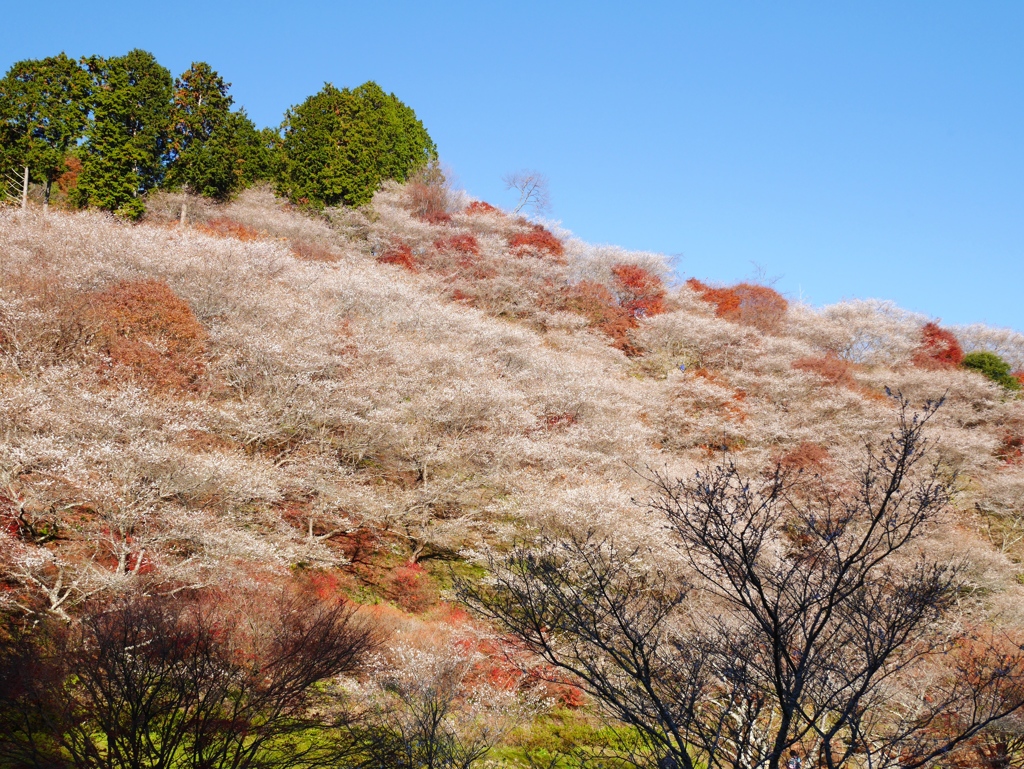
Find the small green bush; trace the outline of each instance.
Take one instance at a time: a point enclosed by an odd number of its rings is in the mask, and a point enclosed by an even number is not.
[[[1021,390],[1021,384],[1019,380],[1011,374],[1011,366],[995,353],[984,351],[977,351],[966,354],[963,358],[961,365],[965,368],[975,370],[1009,390]]]

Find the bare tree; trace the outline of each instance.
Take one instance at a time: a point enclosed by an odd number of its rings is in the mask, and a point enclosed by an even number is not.
[[[547,178],[538,172],[525,170],[503,175],[502,180],[506,186],[506,190],[514,190],[520,195],[516,205],[512,211],[513,216],[524,209],[531,209],[536,213],[543,213],[549,209],[550,203]]]
[[[990,632],[964,630],[956,609],[964,582],[960,566],[930,559],[919,545],[949,503],[956,479],[937,465],[928,465],[923,427],[940,404],[928,404],[922,414],[912,414],[901,397],[897,430],[875,450],[869,450],[858,476],[840,492],[775,468],[768,477],[747,478],[730,463],[679,481],[655,473],[651,511],[660,513],[691,577],[684,585],[673,570],[645,563],[643,551],[618,549],[612,541],[587,532],[523,545],[492,565],[495,580],[488,586],[460,585],[462,596],[483,615],[496,621],[549,664],[572,675],[615,717],[641,733],[645,749],[637,763],[669,758],[682,768],[776,769],[792,755],[827,769],[858,767],[916,769],[965,746],[969,739],[1024,707],[1024,657],[1020,647]]]
[[[28,652],[13,646],[0,666],[0,680],[11,685],[0,699],[0,748],[6,739],[9,754],[25,756],[26,765],[113,769],[175,767],[231,768],[333,765],[336,754],[328,739],[309,740],[310,729],[331,726],[312,709],[314,685],[338,674],[352,672],[374,643],[368,630],[345,605],[319,606],[289,597],[270,603],[274,614],[265,628],[258,621],[234,622],[195,599],[130,596],[111,606],[91,606],[80,622],[70,625],[53,622]],[[13,666],[23,659],[33,660],[28,677]]]
[[[484,759],[501,738],[521,722],[535,715],[541,708],[540,698],[516,691],[517,680],[509,681],[507,686],[497,686],[472,680],[475,668],[483,662],[483,656],[455,642],[430,649],[402,646],[392,649],[373,672],[367,708],[352,729],[357,743],[363,746],[362,766],[401,769],[470,769]]]

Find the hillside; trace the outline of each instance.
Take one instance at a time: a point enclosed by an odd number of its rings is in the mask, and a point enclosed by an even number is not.
[[[139,589],[152,593],[211,590],[247,596],[276,585],[302,584],[324,599],[340,596],[376,606],[377,616],[411,646],[440,653],[450,634],[486,632],[452,605],[452,574],[475,574],[476,555],[538,530],[599,530],[650,548],[650,559],[672,562],[662,523],[645,508],[651,468],[681,478],[724,459],[753,474],[776,463],[841,484],[862,465],[865,448],[893,430],[895,406],[886,389],[919,403],[946,398],[927,428],[936,461],[959,477],[955,508],[927,541],[932,554],[969,563],[970,612],[1024,630],[1024,398],[974,371],[946,364],[921,346],[926,319],[882,302],[852,301],[819,309],[789,303],[764,287],[741,287],[733,295],[697,282],[666,288],[670,267],[657,255],[587,244],[479,203],[460,200],[432,210],[416,187],[387,183],[367,208],[306,213],[257,188],[222,206],[163,193],[140,224],[129,225],[97,212],[0,211],[0,581],[0,608],[12,623],[48,615],[70,619],[85,605]],[[980,327],[952,329],[964,351],[993,350],[1016,370],[1024,369],[1024,335]],[[178,226],[181,203],[187,203],[187,225]]]

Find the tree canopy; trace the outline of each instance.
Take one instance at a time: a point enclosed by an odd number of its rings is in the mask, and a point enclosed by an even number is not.
[[[0,82],[0,166],[29,166],[33,180],[43,184],[47,201],[54,180],[63,172],[67,155],[80,139],[86,127],[90,110],[91,82],[89,76],[75,61],[62,52],[59,56],[17,62]]]
[[[376,83],[368,82],[353,90],[338,89],[329,83],[319,92],[287,111],[283,125],[282,160],[279,191],[294,200],[319,205],[362,205],[369,202],[381,182],[388,179],[401,181],[436,157],[436,147],[414,112],[393,94],[386,94]]]
[[[169,71],[160,65],[150,53],[137,49],[123,56],[109,59],[94,57],[85,62],[93,78],[93,111],[92,124],[84,146],[83,168],[78,184],[77,197],[80,203],[131,214],[142,213],[138,196],[158,186],[164,177],[168,160],[172,81]]]
[[[229,83],[207,62],[195,62],[176,79],[147,51],[136,49],[117,57],[90,56],[77,61],[63,53],[51,58],[16,62],[0,82],[0,169],[11,171],[28,165],[32,181],[42,185],[48,203],[53,182],[61,179],[59,186],[71,205],[103,208],[134,219],[144,213],[144,196],[155,188],[180,189],[223,201],[257,180],[271,180],[292,200],[317,206],[367,204],[384,179],[404,181],[437,157],[436,147],[413,110],[373,82],[339,90],[330,84],[287,112],[281,127],[257,129],[243,109],[235,109]]]

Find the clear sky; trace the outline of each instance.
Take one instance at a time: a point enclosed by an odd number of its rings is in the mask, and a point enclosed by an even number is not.
[[[308,0],[162,3],[51,0],[45,3],[4,3],[0,66],[56,53],[117,55],[137,46],[150,51],[176,75],[195,60],[206,60],[233,84],[232,93],[259,125],[278,125],[284,111],[330,81],[342,88],[373,79],[416,110],[463,187],[476,197],[508,205],[500,176],[516,169],[535,169],[550,177],[552,216],[585,240],[677,255],[680,274],[724,283],[754,276],[758,264],[785,294],[820,305],[846,298],[884,298],[950,323],[981,322],[1024,329],[1024,2],[983,2],[594,2],[312,2]]]

